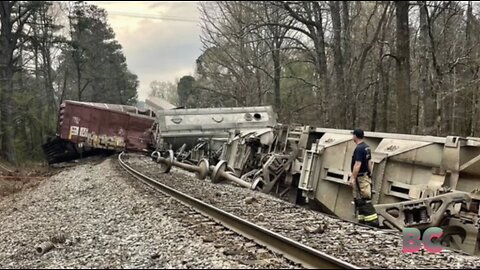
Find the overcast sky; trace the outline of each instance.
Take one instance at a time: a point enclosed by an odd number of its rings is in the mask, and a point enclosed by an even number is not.
[[[165,2],[93,1],[87,1],[107,10],[109,22],[116,34],[116,38],[123,47],[129,69],[138,76],[140,81],[139,94],[139,100],[143,101],[148,95],[150,82],[154,80],[163,81],[174,81],[184,75],[193,75],[196,58],[201,54],[201,43],[199,39],[200,32],[199,21],[199,12],[197,8],[197,2]],[[165,17],[169,19],[187,19],[189,22],[136,17],[138,16],[149,17]]]

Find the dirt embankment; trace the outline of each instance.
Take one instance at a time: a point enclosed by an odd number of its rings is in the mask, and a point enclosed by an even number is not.
[[[20,167],[14,167],[7,165],[5,161],[0,160],[0,199],[4,197],[36,186],[43,180],[57,173],[62,169],[58,168],[51,168],[47,166],[40,164],[32,164],[24,165]]]

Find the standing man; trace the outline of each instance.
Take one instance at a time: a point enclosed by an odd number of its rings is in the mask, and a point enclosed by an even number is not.
[[[364,131],[361,129],[356,129],[352,132],[353,136],[353,140],[357,146],[356,147],[353,153],[351,164],[351,168],[352,174],[350,180],[350,184],[353,189],[354,201],[358,219],[360,223],[366,224],[366,225],[378,227],[379,226],[377,214],[371,202],[372,196],[372,186],[371,173],[372,165],[370,161],[371,157],[371,151],[369,145],[363,142],[364,136]]]

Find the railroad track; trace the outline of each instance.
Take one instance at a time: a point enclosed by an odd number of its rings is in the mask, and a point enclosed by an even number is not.
[[[231,183],[214,183],[209,180],[198,180],[194,174],[175,169],[169,174],[164,173],[164,168],[147,156],[134,154],[123,154],[123,161],[137,170],[163,184],[180,191],[243,219],[338,259],[354,265],[366,268],[382,268],[386,269],[397,268],[467,268],[480,269],[480,257],[468,256],[453,251],[447,250],[441,253],[429,253],[425,251],[413,254],[402,252],[402,237],[400,232],[389,230],[375,230],[369,227],[361,226],[335,218],[284,201],[270,195],[239,187]],[[248,200],[254,198],[253,202]]]
[[[227,228],[265,247],[286,257],[294,262],[298,263],[307,268],[328,269],[337,269],[341,268],[350,269],[360,269],[359,267],[338,259],[329,255],[293,240],[234,215],[202,201],[166,185],[134,169],[121,159],[125,153],[121,153],[118,157],[119,162],[122,168],[135,178],[154,189],[173,198],[221,224]]]

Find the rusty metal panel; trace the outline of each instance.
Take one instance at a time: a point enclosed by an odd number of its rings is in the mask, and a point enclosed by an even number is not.
[[[60,138],[71,141],[80,147],[85,147],[119,150],[127,150],[140,151],[147,148],[148,139],[146,133],[152,125],[154,120],[153,118],[133,114],[105,107],[96,106],[85,103],[66,101],[62,106],[60,114],[60,121],[59,134]]]
[[[129,120],[127,132],[126,137],[126,150],[141,150],[146,149],[149,142],[149,140],[147,132],[153,123],[153,119],[151,120],[139,117],[135,117],[129,114]]]
[[[155,117],[155,113],[150,109],[144,109],[133,106],[118,104],[99,103],[87,102],[71,101],[67,101],[71,104],[84,105],[90,107],[95,107],[103,109],[106,109],[110,111],[117,111],[130,113],[136,115],[143,115],[147,117]],[[170,109],[172,108],[167,108]]]

